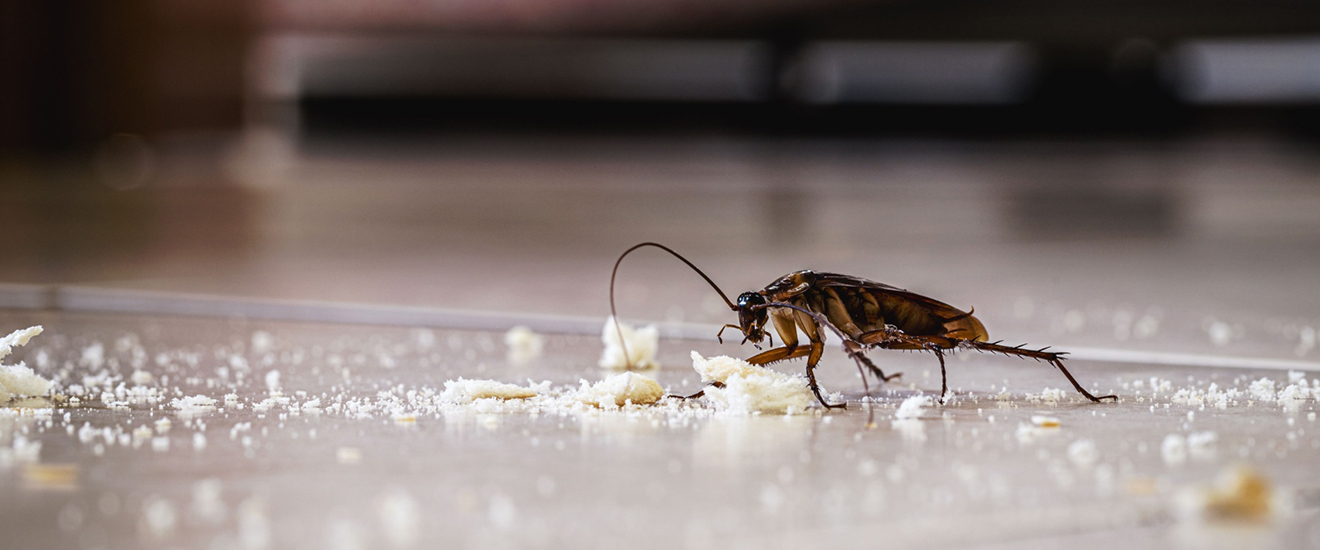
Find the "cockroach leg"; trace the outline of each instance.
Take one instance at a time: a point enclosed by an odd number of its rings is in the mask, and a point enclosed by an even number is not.
[[[948,392],[947,383],[947,376],[945,368],[945,360],[943,350],[937,347],[932,347],[931,350],[938,358],[941,369],[942,389],[939,401],[941,405],[945,404],[946,396]]]
[[[903,373],[899,372],[888,376],[866,356],[864,355],[862,346],[852,341],[845,342],[845,349],[852,358],[863,366],[883,382],[888,382],[893,379],[901,377]]]
[[[821,404],[827,409],[847,409],[846,403],[832,404],[826,402],[821,393],[815,377],[814,372],[816,365],[808,363],[806,370],[809,382],[809,387]]]
[[[959,346],[965,347],[988,353],[996,353],[1023,358],[1030,358],[1049,363],[1061,371],[1078,392],[1093,402],[1099,402],[1106,399],[1117,400],[1117,395],[1108,395],[1096,397],[1079,384],[1063,364],[1062,359],[1065,354],[1061,352],[1049,352],[1042,350],[1035,350],[1027,349],[1021,346],[1013,347],[992,343],[968,340],[959,340]]]
[[[717,341],[721,344],[723,343],[722,336],[723,331],[728,328],[733,328],[737,330],[741,330],[739,326],[734,324],[725,324],[717,333]]]
[[[704,396],[704,389],[693,394],[685,396],[674,394],[667,395],[668,398],[683,399],[695,399]],[[724,388],[724,383],[717,381],[709,383],[709,386],[719,388]]]

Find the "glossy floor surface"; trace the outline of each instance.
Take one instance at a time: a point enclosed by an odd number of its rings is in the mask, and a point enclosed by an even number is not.
[[[8,548],[738,547],[1312,547],[1320,545],[1317,403],[1304,389],[1319,377],[1315,332],[1320,323],[1320,177],[1314,155],[1293,145],[1227,142],[1181,145],[820,143],[526,140],[500,143],[320,144],[231,167],[246,185],[56,193],[15,186],[6,230],[21,236],[0,268],[0,333],[40,323],[47,331],[13,355],[55,381],[57,398],[11,404],[0,421],[0,514]],[[995,338],[1076,351],[1070,366],[1084,386],[1121,396],[1113,405],[1084,403],[1046,364],[959,353],[948,362],[953,401],[906,420],[894,416],[905,398],[938,392],[940,369],[931,355],[876,351],[872,357],[904,378],[875,390],[871,408],[848,359],[831,348],[820,371],[822,384],[852,401],[848,411],[789,416],[716,414],[698,402],[622,410],[455,406],[437,402],[445,381],[463,377],[574,386],[609,374],[597,367],[610,266],[620,251],[641,240],[659,240],[684,252],[731,293],[760,287],[788,271],[813,267],[881,280],[976,310]],[[747,356],[753,350],[707,337],[731,315],[699,278],[657,251],[646,251],[620,268],[619,306],[625,318],[667,321],[680,338],[663,339],[656,378],[673,393],[698,389],[688,352]],[[1223,512],[1212,485],[1239,466],[1268,482],[1263,514]],[[503,330],[522,321],[547,334],[542,353],[512,358]],[[217,400],[214,409],[174,401],[199,395]],[[75,215],[91,203],[102,218]]]

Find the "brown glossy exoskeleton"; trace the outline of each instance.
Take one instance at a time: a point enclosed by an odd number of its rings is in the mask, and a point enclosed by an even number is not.
[[[807,357],[806,372],[811,389],[822,405],[828,408],[844,407],[824,401],[813,372],[822,357],[826,329],[840,337],[844,351],[862,368],[886,382],[902,373],[887,375],[863,354],[868,348],[925,351],[933,352],[940,362],[942,381],[941,402],[948,391],[944,355],[958,349],[968,349],[1048,362],[1062,372],[1077,391],[1090,400],[1117,399],[1115,395],[1095,396],[1082,387],[1063,365],[1064,352],[1048,352],[1046,348],[1035,350],[989,342],[986,328],[974,315],[937,300],[885,284],[853,276],[804,270],[784,275],[761,290],[740,294],[735,305],[706,274],[685,258],[666,246],[649,241],[630,247],[616,261],[610,287],[611,312],[615,314],[614,281],[619,265],[628,254],[642,247],[656,247],[674,255],[703,277],[738,316],[740,323],[725,325],[717,338],[728,328],[738,329],[744,336],[743,343],[760,344],[768,335],[765,325],[772,323],[783,345],[769,349],[747,359],[751,364],[761,365],[801,357]],[[799,346],[798,329],[807,335],[809,342]]]

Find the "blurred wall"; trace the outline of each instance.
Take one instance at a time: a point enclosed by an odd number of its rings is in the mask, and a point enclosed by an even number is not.
[[[103,0],[86,2],[5,0],[0,5],[0,153],[73,153],[89,150],[116,133],[156,136],[172,132],[237,130],[241,122],[244,60],[252,26],[248,2],[241,0]]]

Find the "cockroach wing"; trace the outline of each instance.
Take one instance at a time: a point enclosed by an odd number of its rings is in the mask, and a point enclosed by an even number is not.
[[[853,315],[854,320],[867,317],[867,306],[875,304],[885,323],[892,324],[910,335],[939,336],[984,341],[988,340],[988,334],[983,324],[970,313],[929,297],[882,283],[848,275],[828,273],[817,273],[816,287],[822,290],[830,288],[840,295],[857,296],[861,298],[848,299],[850,312],[857,310]],[[884,327],[867,327],[873,331]]]

